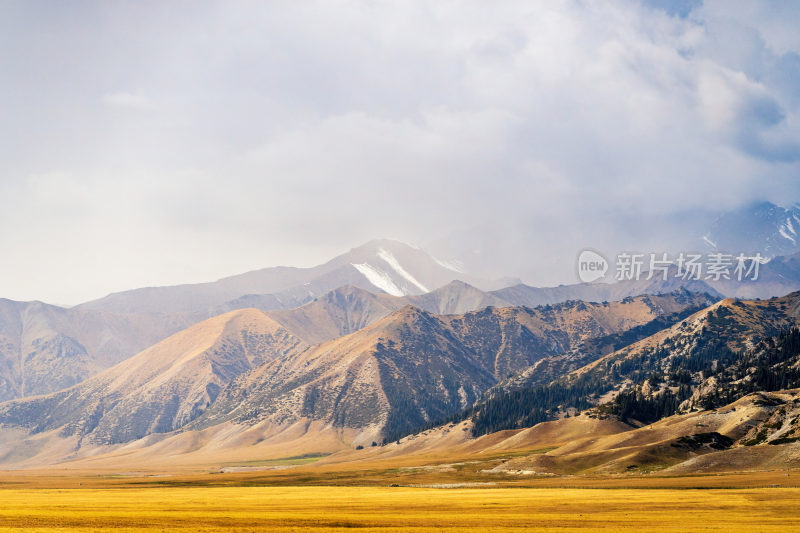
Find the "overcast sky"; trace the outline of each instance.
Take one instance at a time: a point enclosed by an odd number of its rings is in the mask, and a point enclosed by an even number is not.
[[[549,227],[622,213],[634,224],[642,216],[665,216],[688,209],[726,209],[761,198],[787,204],[800,200],[800,2],[675,1],[365,2],[45,2],[0,0],[0,296],[71,304],[131,287],[209,280],[272,264],[312,265],[377,236],[426,243],[455,231],[505,221],[553,220]]]

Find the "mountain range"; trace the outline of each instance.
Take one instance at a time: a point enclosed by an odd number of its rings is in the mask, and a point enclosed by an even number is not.
[[[536,288],[510,278],[493,281],[469,275],[458,262],[443,262],[417,247],[382,239],[368,243],[315,268],[266,268],[212,283],[132,290],[69,308],[34,302],[0,301],[0,402],[0,463],[22,466],[176,460],[192,465],[234,456],[244,461],[289,453],[350,453],[354,447],[382,448],[371,453],[413,454],[419,446],[480,446],[485,436],[513,432],[565,446],[549,464],[524,463],[556,473],[570,473],[573,454],[598,453],[592,468],[612,472],[626,465],[616,454],[626,434],[669,419],[692,420],[741,401],[754,416],[705,433],[689,430],[691,423],[675,423],[669,442],[641,440],[642,454],[666,450],[675,469],[692,456],[762,444],[791,446],[799,430],[785,410],[759,409],[760,398],[791,398],[800,381],[795,368],[800,357],[800,292],[782,296],[800,288],[800,254],[773,257],[761,266],[759,281],[647,279]],[[581,426],[609,435],[600,447],[577,448]],[[786,233],[794,212],[763,207],[764,231],[780,218]],[[780,419],[781,432],[764,425],[761,415]],[[461,425],[468,435],[444,436]],[[773,253],[793,250],[772,246]]]
[[[574,410],[581,411],[632,390],[651,394],[657,385],[662,394],[661,398],[675,413],[679,404],[690,397],[695,387],[699,386],[717,369],[742,359],[744,352],[759,342],[800,326],[800,292],[780,298],[750,301],[726,299],[709,306],[653,334],[604,355],[591,351],[588,361],[580,350],[566,355],[581,363],[577,367],[542,383],[527,376],[509,380],[505,387],[493,390],[474,410],[476,432],[481,433],[531,425]],[[531,373],[523,369],[522,375]]]
[[[798,254],[800,250],[800,205],[793,205],[789,207],[783,207],[767,202],[760,202],[718,216],[708,230],[702,237],[704,248],[732,253],[753,253],[758,252],[768,258]]]
[[[232,422],[239,432],[258,425],[281,429],[300,422],[314,422],[349,433],[353,442],[378,440],[407,432],[419,425],[459,412],[473,403],[496,382],[548,355],[560,353],[585,339],[621,332],[670,314],[707,305],[710,297],[681,291],[661,296],[644,296],[611,303],[572,302],[540,308],[489,308],[460,315],[435,315],[408,305],[353,333],[312,346],[301,340],[302,326],[298,335],[259,309],[233,311],[204,321],[176,334],[78,385],[52,394],[0,404],[0,419],[6,431],[26,433],[33,443],[52,437],[59,443],[69,442],[70,453],[79,452],[82,447],[111,446],[177,430],[202,430]],[[29,445],[34,454],[40,445]]]
[[[355,331],[408,304],[438,314],[462,313],[487,307],[530,306],[558,303],[572,299],[591,301],[611,301],[642,294],[657,294],[684,287],[690,290],[718,295],[713,288],[701,281],[667,280],[631,281],[614,284],[582,284],[552,288],[534,288],[509,280],[494,282],[480,281],[446,266],[421,250],[395,241],[382,240],[369,243],[314,269],[267,269],[209,284],[143,289],[116,294],[70,308],[65,308],[37,302],[17,302],[0,299],[0,401],[36,394],[54,392],[84,380],[169,336],[202,320],[234,310],[252,308],[268,311],[280,323],[293,324],[306,343],[314,344]],[[382,290],[352,264],[370,265],[370,272],[384,271],[392,283],[394,295]],[[464,278],[491,288],[494,284],[513,283],[505,288],[486,291],[469,284]],[[281,288],[280,292],[269,294],[242,293],[238,292]],[[409,278],[425,284],[437,288],[423,293]],[[307,324],[301,333],[300,321]],[[332,323],[329,313],[337,314]],[[339,320],[343,313],[350,320]]]
[[[81,304],[77,308],[126,313],[167,313],[204,311],[212,315],[225,310],[253,306],[265,309],[283,309],[294,308],[341,286],[349,285],[394,296],[420,295],[458,279],[487,290],[506,286],[510,280],[482,280],[462,271],[456,266],[440,261],[419,248],[395,241],[385,239],[372,241],[334,258],[324,264],[310,268],[276,267],[261,269],[207,283],[161,287],[151,287],[111,294],[103,298]]]
[[[352,322],[326,323],[316,304],[304,309],[305,341],[313,344],[355,331],[408,304],[436,314],[462,313],[487,307],[529,306],[553,304],[570,300],[613,301],[643,294],[659,294],[681,288],[722,297],[767,298],[800,289],[800,255],[777,257],[761,267],[759,281],[716,280],[684,280],[677,277],[629,280],[612,283],[584,283],[546,288],[531,287],[509,279],[494,281],[479,280],[415,247],[386,239],[368,243],[319,266],[307,269],[279,267],[261,270],[204,284],[139,289],[115,294],[68,309],[37,302],[0,301],[0,400],[52,392],[78,382],[197,322],[235,309],[253,308],[274,312],[275,320],[301,320],[293,310],[304,304],[340,298],[337,313],[352,313]]]

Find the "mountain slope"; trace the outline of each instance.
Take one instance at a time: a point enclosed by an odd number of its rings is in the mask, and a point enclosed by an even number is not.
[[[658,316],[648,323],[628,329],[620,333],[591,338],[580,342],[567,352],[546,357],[499,383],[489,394],[495,391],[512,391],[547,384],[583,367],[604,356],[644,339],[681,321],[706,307],[712,301],[700,302],[675,312]]]
[[[507,301],[496,295],[504,291],[484,292],[462,281],[457,280],[426,294],[398,297],[372,292],[352,286],[340,287],[302,306],[287,310],[266,311],[268,315],[311,344],[322,342],[353,332],[374,322],[407,305],[412,305],[427,312],[439,315],[465,314],[491,307],[499,308],[521,306],[536,299],[511,297]],[[664,291],[653,294],[652,305],[668,305],[670,312],[663,308],[650,318],[694,305],[707,305],[716,299],[712,296],[703,296],[679,290]],[[631,296],[622,296],[627,290],[620,293],[620,298],[611,300],[616,308],[618,301]],[[564,301],[556,301],[555,306],[560,309]],[[531,308],[551,304],[524,305]],[[515,286],[521,288],[539,290],[530,287]],[[658,295],[667,295],[667,299],[661,299]],[[711,290],[704,284],[698,287]]]
[[[0,404],[0,419],[4,425],[24,428],[34,433],[57,430],[62,437],[76,436],[94,443],[111,444],[133,440],[151,433],[167,432],[182,426],[200,415],[215,399],[220,390],[235,377],[254,367],[305,349],[306,345],[258,310],[244,310],[230,313],[205,321],[176,334],[129,359],[69,389],[50,395]]]
[[[394,297],[381,293],[375,294],[366,290],[351,286],[344,286],[327,293],[319,298],[298,308],[287,310],[267,311],[268,315],[309,344],[316,344],[347,335],[365,327],[383,318],[406,304],[406,299]]]
[[[434,315],[412,307],[405,307],[353,334],[321,344],[295,358],[279,360],[240,377],[197,423],[197,427],[207,427],[227,421],[250,425],[269,420],[273,423],[285,424],[308,418],[343,427],[369,428],[364,437],[367,441],[381,435],[389,439],[412,429],[415,424],[427,423],[456,412],[471,404],[482,392],[502,378],[551,354],[558,353],[587,338],[621,331],[706,300],[707,297],[682,293],[661,296],[648,296],[603,304],[572,302],[544,308],[490,308],[461,315]]]
[[[457,410],[475,399],[493,380],[491,373],[479,365],[438,318],[409,306],[358,332],[317,346],[297,357],[274,362],[243,376],[230,389],[226,390],[210,411],[197,424],[203,428],[228,420],[251,425],[267,418],[276,423],[292,423],[304,417],[323,421],[339,427],[365,428],[364,440],[377,439],[384,426],[390,423],[414,423]]]
[[[524,431],[528,440],[539,434],[544,437],[542,444],[552,443],[556,448],[544,454],[523,456],[505,461],[493,468],[492,473],[534,472],[556,474],[650,473],[656,471],[667,473],[695,473],[705,471],[742,471],[769,468],[788,468],[795,464],[800,445],[793,441],[800,433],[800,390],[754,393],[712,411],[708,410],[672,416],[641,428],[623,429],[610,435],[591,435],[565,440],[559,436],[569,432],[569,428],[588,419],[599,419],[595,414],[542,423]],[[759,446],[753,443],[752,435],[764,435],[764,441]]]
[[[584,410],[594,405],[608,402],[622,391],[642,386],[649,392],[654,385],[664,391],[648,409],[666,414],[692,393],[685,388],[707,376],[719,364],[727,365],[744,351],[751,349],[759,342],[800,324],[800,292],[782,298],[752,301],[723,300],[649,337],[602,357],[571,373],[548,384],[511,391],[498,391],[478,405],[472,414],[476,433],[481,434],[502,429],[527,426],[556,417],[570,410]]]
[[[0,298],[0,401],[31,395],[44,394],[71,386],[198,321],[199,317],[182,314],[171,315],[151,314],[128,315],[89,310],[67,309],[38,302],[17,302]]]
[[[460,280],[455,280],[445,285],[440,287],[425,294],[405,297],[405,301],[416,307],[435,314],[461,314],[485,308],[490,306],[497,307],[507,307],[521,305],[496,296],[495,293],[483,291]]]
[[[293,309],[268,311],[267,314],[298,336],[311,344],[315,344],[333,339],[354,332],[375,322],[406,305],[411,305],[428,312],[436,314],[459,314],[484,308],[493,305],[503,305],[503,301],[462,281],[453,281],[444,286],[425,294],[420,295],[399,297],[369,291],[349,285],[338,288],[302,306]]]

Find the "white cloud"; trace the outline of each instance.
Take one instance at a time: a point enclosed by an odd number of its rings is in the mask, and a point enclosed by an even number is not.
[[[153,102],[147,97],[140,93],[123,92],[105,93],[102,98],[103,103],[107,105],[138,110],[148,110],[153,108]]]
[[[607,231],[602,222],[619,216],[635,236],[646,218],[697,208],[722,209],[759,198],[798,202],[800,78],[796,9],[773,16],[768,4],[707,2],[679,17],[629,1],[563,2],[470,2],[214,3],[184,11],[164,6],[118,5],[108,11],[88,5],[78,18],[50,5],[55,26],[32,27],[21,16],[0,16],[0,41],[25,52],[3,60],[0,95],[9,105],[0,128],[1,187],[8,193],[0,203],[7,223],[35,212],[37,222],[11,236],[0,234],[0,246],[19,257],[32,257],[49,247],[68,257],[72,238],[84,258],[99,249],[104,262],[72,294],[60,293],[59,283],[46,284],[48,271],[79,276],[77,261],[52,262],[35,281],[13,263],[0,266],[0,296],[34,296],[69,301],[128,286],[212,278],[274,263],[311,263],[374,236],[390,236],[421,242],[455,229],[501,222],[530,228],[529,233],[493,237],[529,243],[519,261],[527,260],[537,238],[547,246],[585,246],[586,233]],[[31,187],[28,176],[40,176],[38,189]],[[58,228],[59,241],[50,237],[46,228]]]

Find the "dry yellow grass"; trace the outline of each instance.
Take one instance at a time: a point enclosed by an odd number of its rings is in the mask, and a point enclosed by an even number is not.
[[[788,531],[800,529],[800,488],[735,489],[730,490],[473,488],[443,489],[425,488],[349,487],[151,487],[126,489],[0,489],[0,531],[24,528],[28,531],[59,529],[65,531],[113,528],[118,531],[155,530],[217,531],[221,530],[326,531],[348,528],[420,531],[465,530],[497,531],[519,528],[566,531],[616,531],[629,529],[639,531]]]

